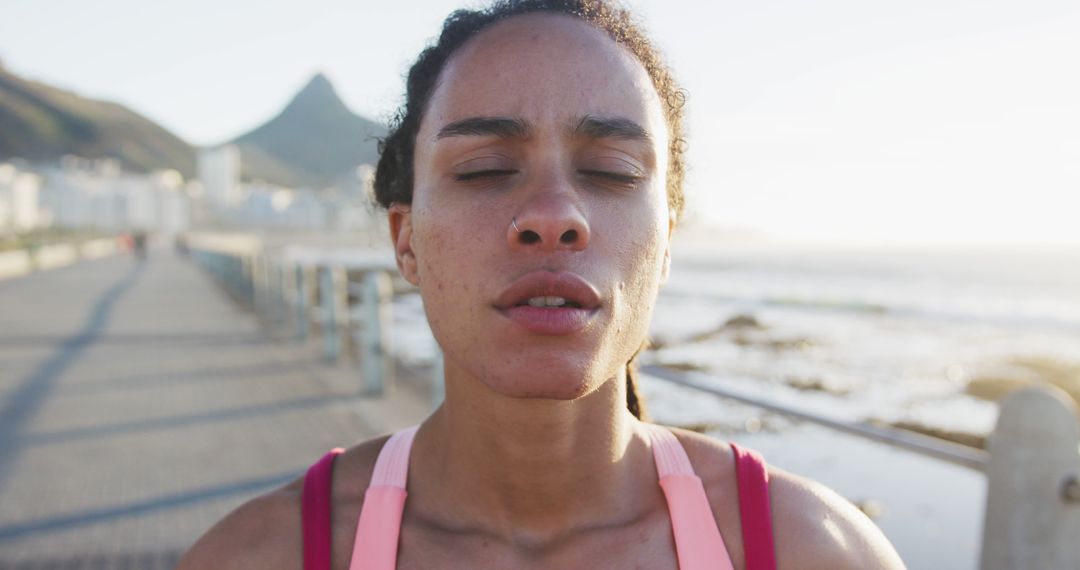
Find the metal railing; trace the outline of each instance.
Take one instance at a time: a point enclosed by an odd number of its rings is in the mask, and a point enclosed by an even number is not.
[[[657,365],[645,365],[640,368],[642,373],[685,387],[758,407],[789,417],[891,445],[982,472],[986,470],[990,457],[986,451],[905,430],[866,423],[851,423],[767,400],[756,396],[715,386],[696,374],[677,371]]]

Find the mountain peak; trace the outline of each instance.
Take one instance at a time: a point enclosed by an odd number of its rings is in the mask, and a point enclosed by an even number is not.
[[[327,77],[320,73],[313,76],[278,116],[234,140],[241,150],[243,175],[249,179],[261,179],[286,186],[304,186],[318,188],[333,184],[343,176],[355,171],[357,164],[374,164],[378,159],[376,138],[385,134],[385,128],[351,112],[339,97]]]
[[[323,73],[316,73],[297,94],[289,104],[286,110],[299,107],[304,109],[332,107],[345,107],[328,78]]]

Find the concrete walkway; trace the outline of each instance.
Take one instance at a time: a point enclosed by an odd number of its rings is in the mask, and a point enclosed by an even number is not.
[[[233,300],[192,262],[166,251],[153,251],[144,265],[122,255],[0,282],[0,568],[173,568],[180,553],[215,521],[249,497],[287,483],[330,447],[342,446],[415,423],[427,413],[428,404],[414,392],[399,389],[388,399],[359,396],[360,377],[355,368],[323,364],[314,343],[304,346],[266,330],[250,312]]]

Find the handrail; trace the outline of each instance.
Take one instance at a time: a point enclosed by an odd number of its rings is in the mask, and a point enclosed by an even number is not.
[[[343,248],[333,249],[314,247],[290,245],[282,248],[281,253],[282,261],[289,264],[298,264],[312,266],[339,266],[348,270],[371,271],[396,271],[396,264],[392,252],[385,250],[374,250],[351,248]]]
[[[986,451],[905,430],[875,425],[866,422],[854,423],[841,421],[760,398],[707,384],[697,374],[677,371],[658,365],[645,365],[640,368],[642,373],[682,386],[769,410],[786,416],[813,423],[838,431],[881,442],[985,473],[991,456]]]

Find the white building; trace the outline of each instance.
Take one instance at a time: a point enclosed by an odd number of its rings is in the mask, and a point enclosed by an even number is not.
[[[81,228],[120,229],[126,224],[126,200],[116,192],[117,181],[122,177],[119,164],[111,160],[92,160],[69,156],[62,160],[59,167],[48,167],[41,170],[44,177],[42,204],[53,213],[55,224],[62,227]]]
[[[41,177],[29,172],[20,171],[11,163],[1,163],[0,168],[0,231],[9,232],[22,232],[50,224],[51,218],[49,212],[42,210],[40,202]]]
[[[198,177],[203,187],[205,199],[213,205],[229,207],[237,205],[242,200],[240,182],[241,166],[239,149],[232,145],[224,145],[217,147],[202,149],[198,156]]]
[[[187,232],[191,229],[192,207],[192,200],[189,193],[189,185],[183,185],[171,190],[163,192],[158,228],[164,234],[173,236]]]
[[[371,164],[361,164],[355,170],[352,176],[343,178],[334,200],[334,204],[331,210],[334,215],[332,225],[339,231],[353,233],[363,233],[380,232],[384,226],[382,213],[377,206],[374,200],[374,192],[373,188],[375,169]]]
[[[146,174],[124,173],[114,161],[97,161],[68,157],[63,160],[59,168],[51,167],[43,169],[44,179],[41,195],[43,206],[54,215],[55,225],[71,228],[94,228],[107,231],[125,231],[140,230],[170,234],[186,231],[190,224],[190,200],[187,187],[178,171],[167,170]]]

